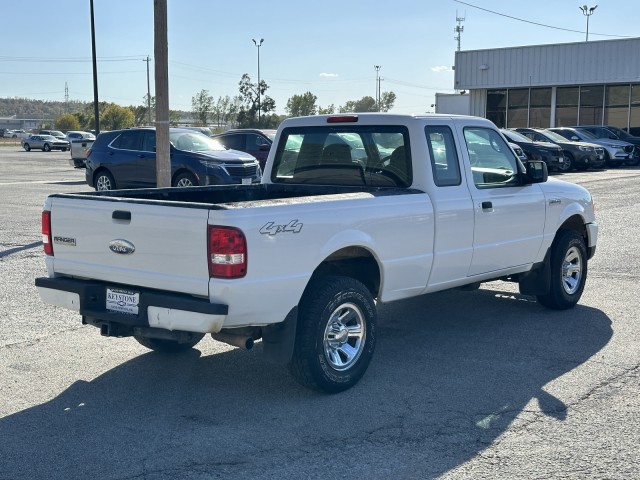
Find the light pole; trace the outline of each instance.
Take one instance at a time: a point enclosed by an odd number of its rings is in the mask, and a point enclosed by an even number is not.
[[[374,67],[376,71],[376,106],[378,113],[380,110],[380,89],[379,72],[381,68],[382,67],[378,65],[374,65]]]
[[[258,43],[255,39],[251,39],[257,48],[257,77],[258,109],[258,128],[261,124],[261,98],[260,75],[260,47],[264,40],[262,37]]]
[[[587,19],[586,30],[586,40],[584,41],[588,41],[589,27],[589,18],[594,12],[597,7],[597,5],[593,7],[589,7],[586,5],[584,5],[579,7],[583,14],[584,15],[585,15]]]

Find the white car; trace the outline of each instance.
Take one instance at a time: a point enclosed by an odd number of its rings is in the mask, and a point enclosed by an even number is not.
[[[29,137],[31,134],[21,129],[17,129],[19,130],[6,130],[4,136],[6,138],[18,138],[23,139]]]
[[[89,132],[83,131],[68,131],[66,134],[66,138],[70,143],[74,140],[89,140],[93,141],[96,138],[94,134]]]

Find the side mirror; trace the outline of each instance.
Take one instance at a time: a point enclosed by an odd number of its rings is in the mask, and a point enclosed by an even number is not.
[[[266,144],[260,144],[259,147],[259,151],[269,151],[270,149],[270,145],[265,143]]]
[[[531,160],[524,162],[525,169],[525,173],[523,175],[523,184],[543,183],[547,181],[548,177],[548,170],[547,166],[545,162],[540,160]]]

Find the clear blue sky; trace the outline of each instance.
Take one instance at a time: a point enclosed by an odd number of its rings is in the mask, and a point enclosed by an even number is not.
[[[257,79],[257,49],[251,39],[265,39],[260,49],[260,76],[270,87],[267,94],[276,100],[276,113],[284,113],[288,98],[309,91],[316,95],[319,106],[340,105],[367,95],[375,97],[376,65],[380,65],[381,90],[396,92],[395,113],[422,113],[430,110],[436,92],[452,93],[456,16],[464,17],[461,50],[470,50],[539,44],[578,42],[585,41],[586,19],[579,8],[583,1],[560,0],[516,1],[480,0],[461,2],[450,0],[396,0],[385,2],[379,0],[265,1],[168,0],[169,83],[170,109],[191,110],[191,98],[204,88],[214,97],[238,95],[238,82],[244,72]],[[66,81],[70,100],[93,101],[89,0],[32,1],[26,2],[4,0],[0,9],[0,96],[64,101]],[[153,0],[94,0],[100,100],[126,105],[141,105],[147,90],[146,63],[142,60],[150,55],[151,91],[154,95],[153,62]],[[598,7],[589,20],[589,41],[640,36],[638,0],[599,0]]]

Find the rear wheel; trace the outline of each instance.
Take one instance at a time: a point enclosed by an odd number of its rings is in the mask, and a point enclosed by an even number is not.
[[[107,170],[102,170],[97,173],[94,180],[95,189],[98,191],[103,191],[112,190],[116,188],[115,182],[113,177]]]
[[[538,301],[546,307],[559,310],[571,308],[579,301],[584,288],[587,276],[587,254],[583,237],[574,230],[560,231],[552,246],[549,268],[550,280],[550,290],[548,294],[537,296]]]
[[[204,334],[192,334],[192,340],[187,342],[179,342],[176,340],[161,339],[145,337],[135,335],[134,338],[142,345],[154,351],[162,353],[178,353],[186,351],[194,347],[204,336]]]
[[[195,178],[191,173],[187,172],[183,172],[175,177],[173,187],[188,187],[197,186],[198,184]]]
[[[51,148],[49,144],[45,143],[43,147],[43,151],[46,152],[52,151],[51,150]]]
[[[298,382],[305,386],[330,393],[340,392],[354,386],[365,373],[373,354],[376,338],[376,307],[371,292],[360,282],[350,277],[327,276],[315,279],[308,287],[300,303],[295,345],[290,370]]]
[[[23,146],[24,150],[28,152],[32,149],[31,148],[29,144],[27,143],[26,142]]]

